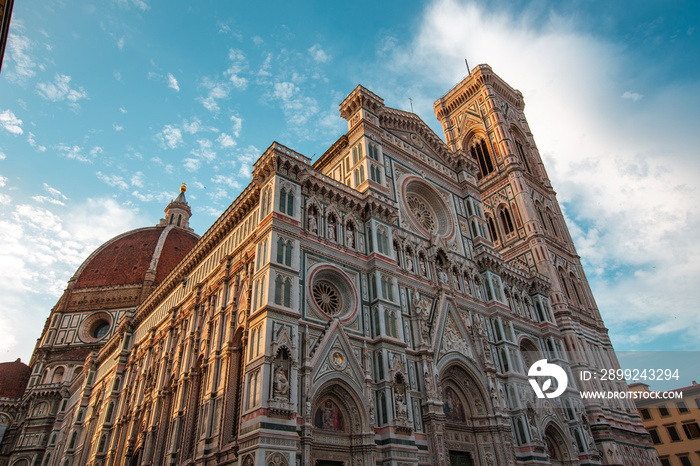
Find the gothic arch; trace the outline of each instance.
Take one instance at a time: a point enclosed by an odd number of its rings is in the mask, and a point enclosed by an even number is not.
[[[544,429],[545,452],[550,460],[552,466],[567,465],[573,465],[578,463],[569,443],[566,436],[560,426],[551,419]]]
[[[479,168],[479,174],[476,178],[480,179],[496,171],[496,163],[495,151],[491,145],[488,136],[482,131],[477,130],[469,133],[465,139],[463,145],[464,151],[472,157]]]
[[[363,398],[349,385],[345,381],[335,378],[328,381],[319,388],[311,404],[312,408],[310,415],[313,428],[313,444],[311,450],[312,460],[311,464],[315,464],[317,460],[340,461],[347,465],[356,464],[367,464],[368,453],[376,448],[372,429],[369,420],[367,403],[363,402]]]
[[[476,416],[492,415],[494,411],[487,394],[486,386],[488,385],[481,371],[473,362],[468,360],[463,356],[457,353],[451,353],[441,359],[437,369],[439,376],[439,383],[440,387],[453,386],[459,388],[468,400],[471,407],[471,415]]]

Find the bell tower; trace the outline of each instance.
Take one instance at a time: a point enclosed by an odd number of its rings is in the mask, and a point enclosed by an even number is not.
[[[444,130],[446,142],[453,152],[466,159],[462,165],[469,167],[481,194],[491,240],[495,248],[507,262],[518,268],[546,276],[551,282],[550,299],[557,324],[564,338],[564,344],[579,390],[598,390],[627,391],[624,382],[611,382],[610,386],[585,385],[579,381],[577,371],[619,368],[618,362],[582,267],[581,263],[523,111],[524,101],[521,92],[512,88],[484,64],[474,68],[467,77],[434,104],[434,111]],[[632,439],[638,448],[648,449],[648,441],[634,405],[627,399],[613,402],[596,400],[585,402],[587,418],[597,420],[591,427],[603,464],[631,464],[617,445]]]

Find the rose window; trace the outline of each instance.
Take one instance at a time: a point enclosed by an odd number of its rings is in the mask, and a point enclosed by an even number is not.
[[[313,298],[317,306],[327,315],[332,316],[339,314],[342,308],[342,302],[340,293],[334,285],[325,280],[319,280],[313,284],[312,291]]]
[[[446,193],[442,194],[433,186],[421,179],[413,176],[402,182],[402,210],[408,223],[421,235],[433,235],[444,238],[451,238],[454,234],[454,224],[452,210],[448,205],[449,197]]]
[[[431,232],[435,229],[436,223],[435,216],[424,201],[415,195],[410,194],[406,197],[407,203],[411,213],[417,222],[427,231]]]

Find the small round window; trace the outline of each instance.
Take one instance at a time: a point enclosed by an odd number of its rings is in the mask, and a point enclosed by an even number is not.
[[[86,343],[96,343],[99,341],[103,340],[113,326],[113,317],[108,312],[102,311],[98,311],[86,317],[81,324],[78,331],[79,336],[82,341]]]
[[[91,333],[93,338],[98,339],[98,340],[102,338],[108,332],[110,327],[109,323],[103,320],[98,322],[94,325]]]

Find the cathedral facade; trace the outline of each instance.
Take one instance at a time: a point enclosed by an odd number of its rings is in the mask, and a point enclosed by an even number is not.
[[[200,464],[357,466],[362,465],[658,465],[656,453],[630,400],[583,400],[579,391],[600,389],[595,380],[584,386],[577,376],[581,371],[619,366],[523,111],[524,97],[482,64],[433,106],[446,135],[443,141],[415,114],[387,107],[381,98],[359,85],[339,106],[349,128],[316,162],[274,142],[254,164],[252,181],[200,239],[188,227],[190,210],[183,192],[169,205],[160,225],[127,233],[101,246],[79,269],[49,317],[32,359],[28,386],[19,399],[0,398],[0,417],[6,425],[0,453],[1,466],[39,466]],[[527,374],[531,364],[544,359],[561,367],[569,377],[566,389],[557,398],[538,398]]]

